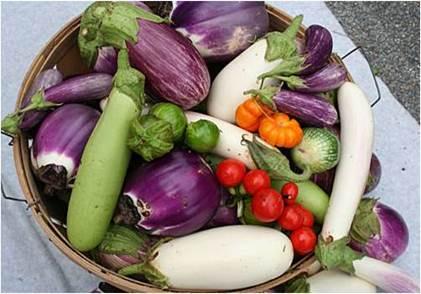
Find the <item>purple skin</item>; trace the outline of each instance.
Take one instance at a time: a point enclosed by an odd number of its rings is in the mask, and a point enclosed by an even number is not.
[[[239,222],[238,218],[237,217],[237,211],[236,206],[232,207],[228,207],[224,205],[226,205],[228,200],[231,196],[225,188],[221,187],[221,200],[218,208],[217,209],[215,214],[210,221],[206,224],[205,228],[209,228],[222,226],[238,224]]]
[[[253,41],[267,33],[269,26],[269,17],[266,11],[264,2],[254,1],[248,1],[244,2],[232,1],[221,2],[216,5],[208,1],[178,1],[173,9],[170,17],[178,31],[188,38],[190,38],[203,57],[208,61],[214,62],[229,61],[251,45]]]
[[[62,189],[66,188],[68,179],[76,173],[85,146],[93,130],[100,115],[98,111],[88,106],[77,104],[67,104],[58,108],[46,117],[40,126],[34,139],[32,148],[33,156],[38,166],[35,172],[41,181],[57,189]],[[70,158],[73,166],[64,166],[68,163],[61,162],[58,156],[48,157],[53,154],[58,154],[62,157]],[[42,166],[40,165],[47,160],[48,164]],[[40,158],[44,158],[42,162]]]
[[[373,208],[373,212],[375,213],[380,224],[380,234],[371,237],[366,244],[357,243],[356,241],[352,240],[350,244],[353,249],[363,252],[373,258],[390,263],[397,259],[407,248],[409,239],[409,232],[406,223],[398,212],[392,208],[377,201]]]
[[[379,160],[374,153],[372,155],[370,167],[369,175],[364,193],[365,194],[369,193],[376,188],[380,180],[381,176],[381,165]],[[335,168],[323,172],[311,175],[311,180],[324,190],[328,194],[330,194],[332,190],[335,174]],[[328,128],[331,130],[333,128]]]
[[[318,97],[308,94],[287,90],[281,90],[273,98],[278,111],[288,114],[296,118],[301,122],[307,125],[319,127],[329,126],[335,124],[338,119],[338,115],[334,106]]]
[[[88,74],[80,75],[66,80],[61,83],[49,88],[44,91],[44,99],[47,101],[57,103],[74,103],[85,102],[89,100],[94,100],[101,99],[109,95],[112,88],[112,76],[104,73],[90,73]]]
[[[147,229],[151,235],[170,236],[176,237],[189,234],[203,227],[214,215],[220,201],[220,187],[210,168],[199,155],[190,151],[180,150],[175,150],[163,157],[139,167],[128,175],[114,220],[117,223],[123,223],[127,225],[135,225],[140,229]]]
[[[296,91],[300,92],[309,93],[318,93],[330,91],[338,88],[345,82],[347,77],[347,73],[344,67],[338,64],[328,64],[321,69],[314,73],[303,77],[299,78],[299,83],[296,85],[291,85],[288,83],[289,88]],[[284,80],[288,82],[288,76]]]
[[[49,69],[42,72],[37,76],[29,89],[26,94],[23,100],[21,108],[26,107],[29,103],[31,98],[37,91],[46,89],[57,84],[62,82],[64,76],[56,69]],[[28,112],[24,114],[22,121],[19,126],[20,129],[24,131],[28,131],[38,124],[47,115],[48,111],[37,111],[33,110]]]
[[[210,86],[210,76],[206,64],[195,47],[191,44],[190,40],[186,38],[167,25],[154,23],[144,20],[139,20],[138,42],[135,44],[126,43],[128,47],[131,64],[141,71],[145,75],[148,89],[156,96],[178,105],[185,109],[189,109],[197,105],[207,97]]]
[[[304,52],[305,60],[303,65],[303,69],[299,73],[299,75],[307,75],[315,72],[319,69],[326,65],[330,56],[332,52],[333,46],[333,42],[332,37],[329,31],[325,28],[319,25],[312,25],[308,27],[305,33],[306,43],[305,54]]]
[[[103,47],[98,50],[98,54],[93,70],[98,73],[106,73],[112,75],[116,74],[117,68],[117,55],[116,50],[112,47]]]

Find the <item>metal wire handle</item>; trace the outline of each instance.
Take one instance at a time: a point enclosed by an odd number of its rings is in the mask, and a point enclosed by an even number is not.
[[[377,81],[376,76],[372,67],[369,61],[368,60],[366,55],[362,46],[358,46],[354,48],[341,57],[342,61],[343,60],[354,53],[355,52],[359,50],[367,61],[372,77],[373,78],[377,93],[377,98],[372,102],[370,106],[373,107],[378,103],[381,99],[382,98],[380,89]]]

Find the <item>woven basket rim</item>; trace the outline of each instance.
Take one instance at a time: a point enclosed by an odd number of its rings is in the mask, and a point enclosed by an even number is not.
[[[29,160],[28,143],[28,138],[24,135],[20,135],[14,139],[13,150],[13,154],[17,173],[20,185],[33,215],[35,219],[49,239],[61,252],[74,262],[89,272],[118,288],[124,291],[131,292],[165,292],[151,284],[142,282],[131,278],[122,276],[98,264],[74,248],[72,246],[61,231],[59,227],[52,222],[44,206],[40,201],[39,193],[34,185],[34,181]],[[79,15],[68,22],[54,35],[40,51],[31,64],[24,77],[15,106],[18,109],[25,94],[33,80],[39,72],[45,69],[51,57],[57,48],[79,29],[80,20],[81,16]],[[293,271],[289,271],[278,277],[265,283],[242,289],[236,289],[223,291],[210,289],[206,290],[184,289],[171,288],[166,290],[173,292],[227,292],[231,291],[240,292],[257,292],[266,291],[281,284],[294,277],[301,274],[314,274],[318,269],[316,260],[313,255],[309,255],[296,265]],[[279,21],[287,24],[291,22],[292,17],[283,11],[270,5],[266,4],[266,8],[270,16],[271,26],[273,21]],[[330,61],[341,64],[346,68],[337,54],[332,54]],[[305,26],[301,26],[299,33],[302,39],[305,30]],[[352,81],[352,78],[348,71],[348,80]]]

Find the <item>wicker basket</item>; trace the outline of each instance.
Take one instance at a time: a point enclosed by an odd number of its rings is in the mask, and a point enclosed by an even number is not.
[[[75,249],[66,238],[65,228],[57,224],[57,220],[65,221],[65,211],[61,203],[50,200],[46,201],[40,192],[37,183],[31,170],[28,139],[24,134],[15,139],[13,147],[14,156],[17,172],[21,187],[36,220],[48,237],[66,256],[89,272],[120,289],[129,292],[162,292],[162,290],[150,284],[122,276],[96,263],[87,256]],[[20,105],[25,94],[35,78],[40,72],[55,65],[66,76],[84,73],[88,71],[81,61],[77,46],[77,38],[80,22],[80,16],[65,25],[48,43],[37,56],[27,72],[19,92],[16,107]],[[288,272],[281,276],[268,282],[249,288],[239,290],[235,292],[260,292],[267,291],[287,281],[300,274],[313,274],[319,268],[314,266],[315,257],[310,255],[304,258],[292,266]],[[271,30],[278,30],[283,31],[291,22],[292,18],[285,13],[273,7],[268,5],[267,10],[270,16],[270,22]],[[201,292],[194,289],[168,289],[173,292]],[[329,61],[342,64],[341,58],[333,54]],[[303,38],[305,27],[301,27],[298,37]],[[349,73],[347,78],[351,80]]]

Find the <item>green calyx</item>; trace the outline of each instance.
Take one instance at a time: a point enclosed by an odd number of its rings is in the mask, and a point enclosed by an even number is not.
[[[140,155],[145,161],[151,161],[164,155],[173,149],[174,145],[174,138],[171,124],[164,120],[158,118],[153,115],[144,115],[134,120],[130,128],[130,132],[128,141],[128,145],[130,149]]]
[[[271,86],[267,86],[262,89],[252,89],[244,92],[243,94],[246,95],[252,95],[258,97],[258,100],[262,102],[264,104],[268,106],[272,109],[275,109],[275,107],[272,97],[279,91],[279,87]]]
[[[302,70],[304,69],[303,64],[305,60],[305,58],[301,56],[293,56],[284,60],[273,69],[272,70],[262,74],[258,76],[258,79],[261,80],[268,78],[284,76],[284,77],[289,76],[296,74]]]
[[[319,237],[318,243],[315,249],[315,255],[318,260],[321,264],[323,268],[329,270],[337,268],[343,271],[353,274],[356,271],[353,265],[353,261],[363,258],[363,254],[357,252],[352,249],[347,245],[349,241],[349,237],[345,237],[335,241],[331,242],[325,242],[322,237]]]
[[[108,254],[125,255],[129,255],[134,257],[141,258],[145,255],[147,255],[149,250],[151,246],[151,241],[149,237],[145,234],[138,232],[124,226],[118,225],[112,225],[110,229],[107,232],[101,244],[97,247],[97,251],[102,252]],[[139,254],[140,251],[144,251],[143,254]]]
[[[274,76],[274,78],[278,79],[287,83],[288,88],[294,90],[297,88],[302,88],[305,86],[304,81],[304,80],[297,76],[292,76]]]
[[[350,237],[354,240],[362,244],[367,243],[370,238],[376,235],[380,235],[380,224],[376,214],[374,212],[374,207],[378,199],[367,198],[363,198],[360,202],[351,227],[350,233]]]
[[[161,289],[165,289],[169,287],[168,280],[169,279],[165,276],[158,270],[150,264],[148,263],[140,263],[138,264],[134,264],[123,268],[118,271],[118,273],[125,276],[139,274],[144,276],[148,281],[161,288]]]
[[[258,168],[267,171],[271,179],[276,180],[282,180],[298,182],[308,180],[312,174],[311,170],[307,168],[300,174],[293,172],[290,168],[290,163],[287,157],[280,152],[276,149],[268,147],[253,136],[253,140],[251,141],[244,139],[243,140],[246,144],[254,162]]]
[[[137,35],[139,28],[137,19],[142,19],[158,23],[166,22],[167,20],[134,5],[126,2],[116,2],[100,1],[95,2],[86,9],[82,16],[80,29],[78,37],[78,43],[81,56],[88,66],[92,66],[96,60],[98,48],[105,46],[112,46],[116,48],[121,49],[126,47],[125,41],[133,43],[137,43]]]
[[[178,106],[174,104],[162,102],[163,103],[158,103],[154,105],[151,109],[149,113],[171,124],[174,136],[174,141],[179,142],[183,137],[184,133],[187,126],[187,119],[185,114],[183,110]]]
[[[304,276],[300,276],[298,277],[293,279],[287,282],[284,287],[284,292],[287,293],[310,293],[310,286],[307,280]]]
[[[119,51],[117,63],[118,63],[118,69],[114,77],[113,85],[113,89],[116,89],[121,92],[128,96],[133,100],[135,104],[140,110],[143,105],[145,99],[144,94],[145,80],[145,76],[139,71],[135,69],[130,66],[128,53],[126,49],[123,49]]]
[[[278,31],[268,33],[265,37],[267,41],[267,49],[265,55],[265,59],[268,61],[273,61],[279,59],[286,59],[296,54],[297,50],[295,41],[296,35],[298,32],[303,18],[302,14],[294,18],[290,26],[283,32],[276,32]]]
[[[50,109],[61,105],[60,103],[56,103],[50,102],[45,100],[43,91],[39,89],[31,98],[30,103],[26,106],[8,115],[2,120],[1,125],[2,132],[6,133],[8,135],[12,136],[16,136],[20,131],[19,127],[23,119],[25,113],[30,111],[43,110]]]

